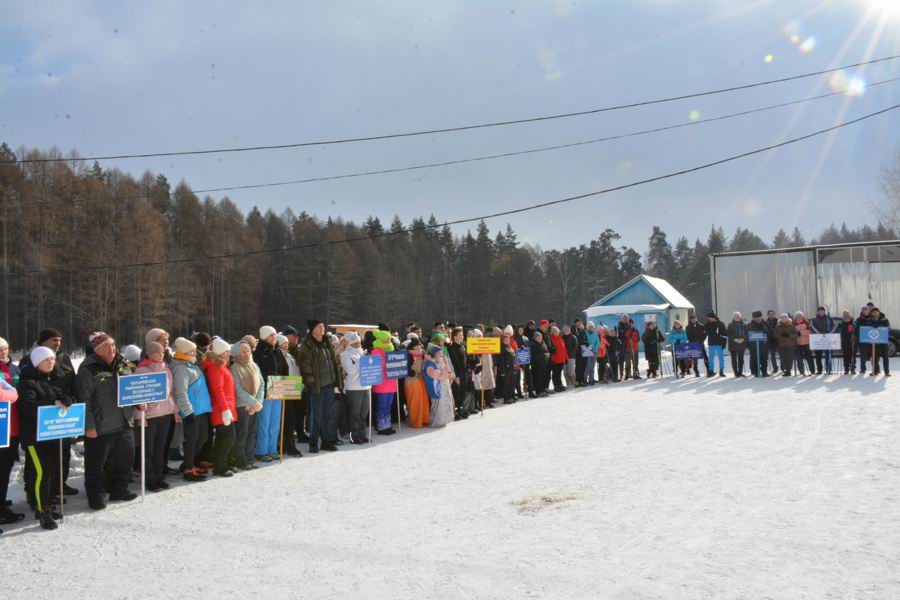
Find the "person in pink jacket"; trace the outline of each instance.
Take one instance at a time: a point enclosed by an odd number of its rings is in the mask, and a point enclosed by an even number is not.
[[[797,367],[801,375],[805,375],[804,359],[809,367],[809,374],[813,375],[815,372],[813,356],[810,350],[810,337],[811,327],[803,312],[797,311],[794,316],[793,320],[795,329],[798,333],[796,357]]]
[[[374,356],[380,356],[382,360],[382,383],[371,388],[375,399],[375,416],[376,432],[380,435],[391,435],[397,432],[391,427],[391,409],[394,397],[398,390],[397,379],[387,379],[386,368],[386,353],[394,350],[393,344],[390,333],[386,331],[374,331],[375,340],[370,354]]]
[[[223,477],[230,477],[239,471],[237,467],[230,466],[228,458],[236,439],[236,431],[235,424],[238,418],[235,385],[229,364],[231,345],[217,336],[213,341],[210,349],[207,353],[203,365],[213,409],[210,415],[210,422],[215,432],[213,451],[214,474]]]
[[[176,423],[181,421],[174,398],[172,374],[165,361],[166,355],[164,347],[159,342],[150,342],[143,350],[147,357],[139,362],[136,374],[165,372],[167,376],[167,401],[149,404],[146,411],[135,411],[135,426],[145,423],[144,444],[143,449],[147,471],[146,476],[147,489],[153,492],[163,491],[171,487],[164,480],[164,468],[166,464],[168,434],[174,418]]]

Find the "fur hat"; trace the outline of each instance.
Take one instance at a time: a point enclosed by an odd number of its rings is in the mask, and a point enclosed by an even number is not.
[[[272,335],[278,334],[274,327],[267,325],[260,327],[259,334],[259,340],[266,340]]]
[[[159,338],[161,336],[168,333],[166,331],[160,328],[154,328],[149,330],[145,336],[145,346],[148,346],[152,342],[156,342]]]
[[[30,360],[35,369],[40,363],[49,358],[55,358],[56,355],[54,351],[44,346],[37,346],[30,352]]]

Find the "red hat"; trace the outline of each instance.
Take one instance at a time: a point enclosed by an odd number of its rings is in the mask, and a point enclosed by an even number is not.
[[[543,319],[540,321],[540,325],[543,326],[547,326],[549,325],[549,321],[545,319]]]

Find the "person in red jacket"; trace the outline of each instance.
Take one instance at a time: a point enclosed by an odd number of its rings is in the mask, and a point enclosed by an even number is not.
[[[236,434],[234,424],[237,420],[236,392],[233,377],[229,368],[230,344],[220,338],[214,338],[211,348],[206,354],[202,367],[205,374],[213,409],[210,415],[210,424],[214,427],[215,437],[213,450],[214,474],[224,477],[232,477],[238,468],[229,466],[228,457],[234,444]]]
[[[562,382],[562,373],[569,358],[564,341],[557,326],[553,326],[550,331],[550,339],[554,347],[554,351],[551,355],[551,367],[552,379],[554,390],[558,392],[565,391],[566,389]]]
[[[638,362],[640,335],[634,324],[633,319],[629,319],[629,328],[626,332],[622,341],[626,358],[625,365],[625,379],[629,379],[629,372],[632,379],[641,379],[638,367]]]

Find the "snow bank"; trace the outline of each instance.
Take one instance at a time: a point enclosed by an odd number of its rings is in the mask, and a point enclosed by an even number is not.
[[[892,380],[831,376],[768,380],[696,379],[631,382],[582,390],[496,409],[441,430],[409,431],[363,448],[343,446],[339,452],[308,456],[234,477],[187,485],[97,513],[87,512],[83,492],[69,501],[70,514],[57,532],[42,532],[31,521],[0,536],[1,574],[10,598],[88,597],[123,598],[221,597],[392,598],[900,598],[900,512],[897,508],[900,443],[896,390]]]

